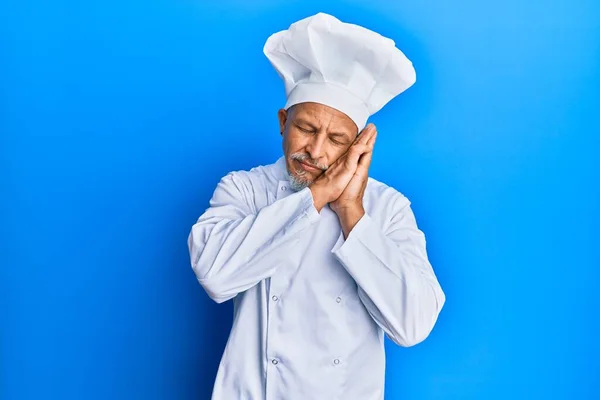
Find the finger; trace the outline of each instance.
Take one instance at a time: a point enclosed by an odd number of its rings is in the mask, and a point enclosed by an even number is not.
[[[357,143],[364,143],[366,144],[372,136],[374,132],[375,130],[376,132],[375,125],[371,123],[369,123],[361,132],[358,136],[356,142]]]
[[[348,155],[354,157],[359,157],[363,154],[367,152],[371,151],[371,148],[366,144],[359,143],[351,147],[348,152]]]
[[[377,133],[374,124],[370,123],[365,128],[361,133],[355,140],[353,144],[347,149],[345,153],[332,163],[329,167],[330,170],[339,165],[347,162],[351,152],[359,151],[359,155],[369,150],[367,143],[373,140],[372,136]],[[356,165],[358,161],[357,157],[353,154],[349,163],[349,164]],[[355,147],[359,146],[359,148]]]
[[[356,143],[348,148],[348,150],[337,160],[342,161],[343,161],[349,157],[356,158],[354,157],[359,156],[364,153],[370,150],[369,146],[366,144],[360,143]]]
[[[358,143],[351,147],[347,153],[346,160],[348,166],[356,166],[361,155],[371,150],[366,144]]]
[[[361,155],[358,162],[357,172],[359,173],[368,174],[368,170],[370,166],[371,161],[373,152],[369,151]]]
[[[369,139],[373,124],[368,124],[357,136],[353,142],[352,145],[354,145],[358,143],[366,143]]]
[[[375,130],[372,136],[369,140],[366,146],[369,150],[365,153],[363,153],[359,159],[357,168],[359,173],[368,174],[368,170],[372,159],[373,150],[377,135],[377,131]]]
[[[378,132],[375,128],[374,131],[371,136],[367,142],[367,145],[372,149],[376,140]]]

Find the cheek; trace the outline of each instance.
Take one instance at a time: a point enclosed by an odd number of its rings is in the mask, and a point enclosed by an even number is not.
[[[289,131],[288,133],[284,135],[284,147],[292,153],[295,153],[301,151],[306,147],[307,141],[305,136],[297,134],[293,131]]]

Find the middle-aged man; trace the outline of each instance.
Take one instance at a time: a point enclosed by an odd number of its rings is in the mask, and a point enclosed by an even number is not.
[[[270,36],[263,50],[284,81],[288,102],[278,113],[284,155],[274,163],[227,174],[216,187],[209,206],[192,227],[188,241],[192,267],[200,284],[214,301],[220,303],[234,298],[234,321],[218,371],[212,395],[212,400],[309,399],[380,400],[384,397],[385,354],[384,334],[400,346],[412,346],[422,341],[430,334],[446,299],[427,257],[424,234],[419,230],[408,199],[393,188],[367,176],[377,132],[372,123],[365,127],[368,117],[416,81],[413,66],[392,40],[359,26],[342,22],[329,15],[320,13],[292,24],[288,29]]]

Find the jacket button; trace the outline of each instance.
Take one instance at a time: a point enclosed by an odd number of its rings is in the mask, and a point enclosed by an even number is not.
[[[340,360],[338,359],[334,359],[333,362],[336,366],[337,365],[340,363]]]
[[[340,303],[342,299],[340,298],[342,297],[337,297],[336,300],[337,303]]]
[[[273,359],[272,362],[272,364],[277,365],[278,364],[278,360],[277,359]]]
[[[277,297],[279,296],[273,295],[272,298],[273,301],[278,301],[279,298]]]

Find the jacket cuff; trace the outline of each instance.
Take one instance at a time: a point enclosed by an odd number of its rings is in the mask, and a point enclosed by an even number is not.
[[[356,242],[361,240],[359,239],[365,236],[373,222],[369,215],[365,211],[365,214],[361,217],[357,223],[350,232],[347,239],[344,239],[343,231],[341,231],[337,241],[331,251],[335,255],[339,258],[343,258],[344,254],[350,252],[352,248],[357,248],[352,244],[359,244]]]
[[[307,187],[298,192],[302,197],[302,201],[301,206],[304,211],[302,216],[306,216],[311,224],[315,222],[319,219],[320,215],[314,205],[314,200],[311,189]]]

